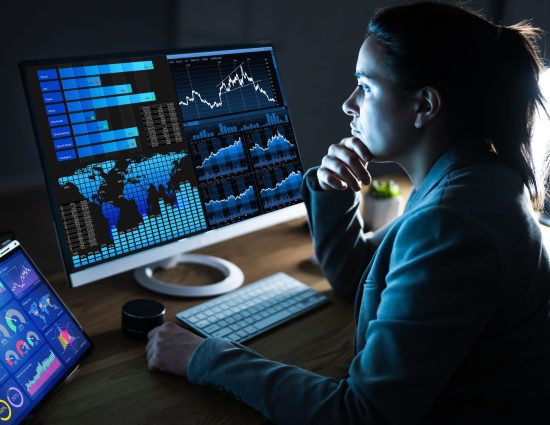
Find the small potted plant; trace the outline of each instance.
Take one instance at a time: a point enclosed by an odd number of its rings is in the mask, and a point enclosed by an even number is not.
[[[398,184],[391,180],[387,181],[381,181],[374,179],[363,197],[362,214],[364,223],[367,227],[373,230],[378,229],[394,219],[399,215],[402,199],[400,189]]]

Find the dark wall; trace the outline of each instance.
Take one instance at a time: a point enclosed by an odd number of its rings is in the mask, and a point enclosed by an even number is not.
[[[176,18],[171,12],[176,1],[155,2],[140,0],[109,1],[101,0],[90,3],[64,0],[51,2],[8,2],[2,5],[2,24],[0,30],[2,65],[1,69],[0,90],[2,101],[0,105],[0,122],[2,130],[0,137],[0,187],[5,190],[15,189],[34,184],[42,184],[42,176],[29,115],[19,73],[18,62],[22,60],[105,53],[116,51],[163,48],[172,45],[175,38]]]
[[[289,0],[268,1],[238,0],[227,2],[210,0],[192,1],[96,0],[91,8],[88,3],[64,0],[46,3],[38,2],[9,2],[3,5],[3,23],[0,27],[2,67],[0,114],[2,133],[0,137],[0,191],[10,191],[30,185],[42,185],[43,181],[30,121],[17,67],[19,60],[178,47],[273,41],[278,53],[281,73],[305,167],[317,164],[329,145],[338,141],[349,134],[349,119],[341,112],[341,105],[356,83],[353,76],[357,51],[362,41],[369,17],[376,8],[403,2],[392,0],[295,1]],[[490,12],[495,9],[495,0],[478,0],[471,3]],[[374,170],[383,173],[396,169],[382,166]]]

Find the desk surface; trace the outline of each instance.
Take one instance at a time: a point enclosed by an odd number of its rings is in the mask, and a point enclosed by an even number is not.
[[[121,424],[169,424],[176,423],[195,424],[245,424],[266,423],[265,419],[253,410],[229,397],[210,389],[189,384],[185,379],[166,374],[150,372],[146,367],[144,343],[136,342],[125,338],[120,331],[120,308],[129,299],[148,297],[161,301],[167,307],[167,320],[174,321],[176,312],[200,302],[196,300],[182,300],[152,293],[138,286],[130,272],[75,289],[69,289],[61,276],[51,280],[57,291],[84,327],[95,344],[95,348],[72,380],[64,385],[38,413],[32,424],[96,424],[102,422]],[[327,305],[246,344],[268,358],[303,367],[321,374],[338,378],[345,375],[353,352],[353,305],[335,297],[319,269],[308,261],[313,251],[305,220],[301,219],[280,225],[206,248],[197,252],[219,256],[234,262],[245,271],[245,284],[279,271],[284,271],[320,291],[326,293],[332,302]]]
[[[174,321],[177,312],[203,300],[185,300],[154,294],[138,286],[131,273],[127,273],[74,289],[68,289],[64,275],[49,276],[51,282],[95,343],[95,349],[82,365],[75,377],[58,391],[38,413],[31,424],[95,424],[102,422],[121,424],[263,424],[268,422],[255,411],[223,394],[207,388],[189,384],[185,379],[166,374],[149,372],[146,367],[145,344],[127,339],[120,331],[120,308],[128,300],[139,298],[153,298],[163,303],[167,309],[167,320]],[[331,303],[247,343],[253,349],[268,358],[302,367],[324,375],[339,378],[345,376],[353,351],[353,304],[336,298],[319,269],[308,261],[313,252],[310,237],[303,218],[234,239],[197,251],[227,259],[240,266],[245,273],[245,284],[280,271],[284,271],[327,295]],[[542,226],[547,248],[550,247],[550,228]],[[192,270],[183,275],[195,281],[197,276]],[[408,197],[411,185],[404,184],[404,198]]]

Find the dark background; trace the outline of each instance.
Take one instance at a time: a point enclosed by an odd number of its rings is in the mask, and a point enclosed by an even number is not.
[[[270,41],[277,51],[281,77],[305,168],[318,164],[329,146],[349,134],[349,119],[342,112],[341,105],[356,84],[354,76],[356,56],[363,39],[369,18],[376,8],[405,2],[392,0],[289,1],[235,0],[231,1],[197,0],[192,1],[98,0],[91,3],[64,0],[49,2],[7,2],[2,6],[1,45],[2,68],[0,114],[0,231],[12,230],[47,274],[61,271],[47,197],[29,115],[17,63],[22,60],[146,50]],[[495,21],[508,24],[527,18],[544,29],[550,29],[550,3],[533,0],[476,0],[467,3]],[[399,172],[398,166],[378,163],[372,170],[375,175]]]

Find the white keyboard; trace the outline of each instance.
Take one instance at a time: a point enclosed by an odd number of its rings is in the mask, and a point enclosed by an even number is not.
[[[217,337],[239,342],[244,342],[327,302],[329,298],[284,273],[276,273],[246,286],[186,310],[179,312],[176,316],[184,325],[207,337]]]

